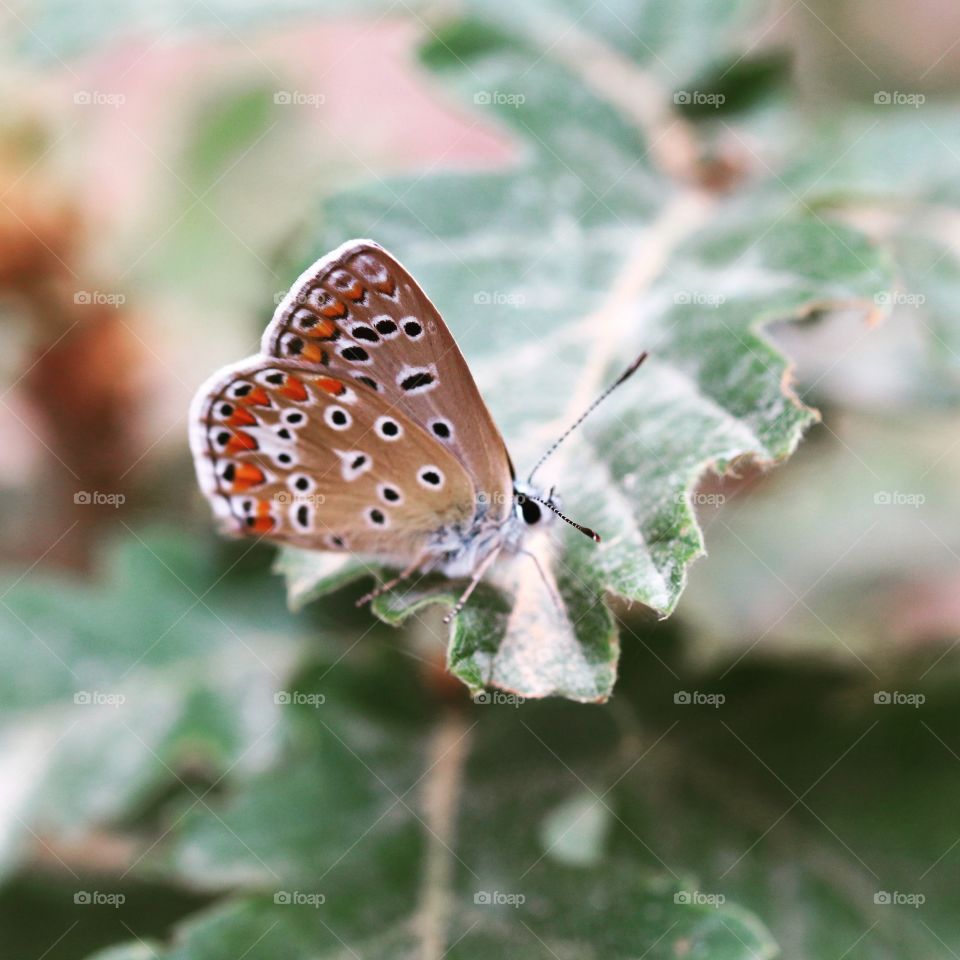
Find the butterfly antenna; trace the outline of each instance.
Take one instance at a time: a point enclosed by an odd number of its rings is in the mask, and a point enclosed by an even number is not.
[[[559,447],[568,436],[619,386],[632,376],[648,356],[648,351],[644,351],[635,359],[619,378],[608,387],[598,396],[572,425],[555,441],[534,466],[528,477],[528,482],[532,481],[534,475],[540,467]],[[562,515],[549,504],[545,504],[563,519],[599,540],[597,536],[585,528],[581,528],[572,521]]]
[[[601,542],[601,537],[596,532],[589,528],[574,521],[565,515],[550,502],[539,498],[527,495],[527,499],[532,500],[548,508],[561,519],[570,525],[596,542]]]

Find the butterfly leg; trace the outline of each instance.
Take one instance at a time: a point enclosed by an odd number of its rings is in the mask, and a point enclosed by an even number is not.
[[[539,573],[540,577],[551,597],[558,611],[564,613],[564,608],[563,604],[552,579],[548,578],[536,554],[531,551],[524,549],[520,549],[516,552],[526,555],[532,559]]]
[[[450,623],[453,619],[463,608],[488,568],[489,568],[500,553],[499,547],[486,556],[478,566],[470,582],[451,610],[443,619],[443,623]]]
[[[393,578],[381,584],[355,602],[358,608],[364,605],[408,579],[422,567],[424,562],[424,557],[420,556],[412,563]]]

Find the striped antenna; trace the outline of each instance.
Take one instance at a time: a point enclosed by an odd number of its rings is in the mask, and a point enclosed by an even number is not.
[[[541,466],[559,447],[568,436],[581,425],[584,420],[618,387],[633,375],[649,354],[645,350],[635,359],[619,378],[608,387],[597,397],[577,420],[559,437],[535,464],[528,477],[528,482],[532,481],[534,475]],[[568,522],[572,522],[555,510],[559,515]]]

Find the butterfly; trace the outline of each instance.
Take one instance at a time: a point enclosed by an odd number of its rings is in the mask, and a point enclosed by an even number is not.
[[[445,619],[447,623],[461,610],[487,570],[501,554],[521,552],[528,532],[559,517],[599,543],[600,535],[560,513],[558,496],[533,485],[533,474],[573,429],[642,363],[643,353],[543,455],[525,483],[518,481],[504,441],[445,322],[416,281],[392,255],[371,240],[351,240],[314,263],[297,280],[280,303],[264,333],[258,354],[217,371],[197,392],[190,411],[190,442],[199,483],[224,533],[261,538],[301,548],[366,555],[401,571],[360,600],[365,603],[416,574],[435,572],[470,581]]]

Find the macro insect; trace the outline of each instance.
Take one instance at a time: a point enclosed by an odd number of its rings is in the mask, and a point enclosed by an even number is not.
[[[469,580],[446,620],[458,614],[487,570],[502,553],[523,552],[527,532],[559,518],[599,543],[600,535],[562,514],[558,497],[533,483],[534,473],[591,411],[638,368],[647,355],[642,353],[536,463],[526,482],[517,482],[509,453],[450,331],[420,286],[392,255],[371,240],[351,240],[317,261],[300,276],[277,308],[263,336],[259,354],[219,370],[197,391],[190,412],[190,441],[199,483],[225,533],[258,537],[307,549],[362,554],[400,571],[360,600],[365,603],[414,575],[432,572]]]

